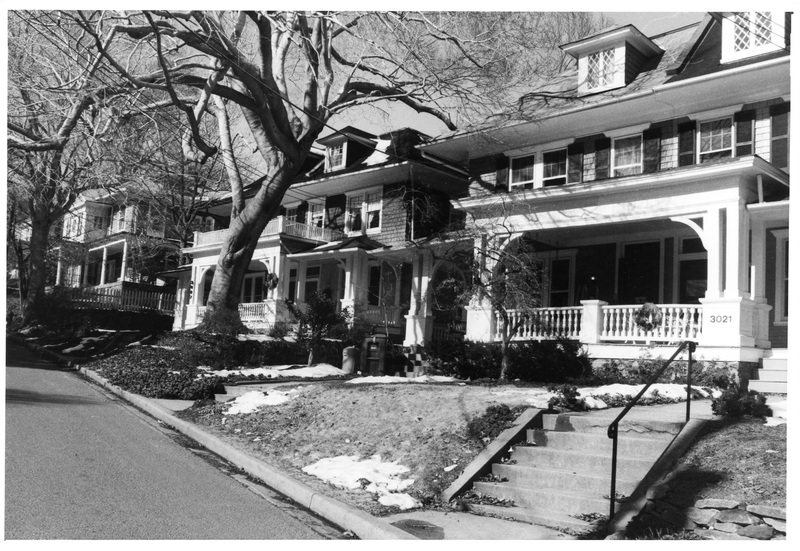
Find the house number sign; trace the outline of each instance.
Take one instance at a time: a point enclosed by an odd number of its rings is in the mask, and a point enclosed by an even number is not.
[[[711,323],[729,323],[733,321],[733,315],[713,315],[708,318]]]

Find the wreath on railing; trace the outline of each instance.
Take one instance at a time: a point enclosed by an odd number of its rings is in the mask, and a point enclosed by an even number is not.
[[[646,302],[642,306],[636,313],[634,316],[634,321],[637,326],[646,332],[650,332],[660,325],[663,318],[663,315],[660,309],[654,304],[650,302]]]

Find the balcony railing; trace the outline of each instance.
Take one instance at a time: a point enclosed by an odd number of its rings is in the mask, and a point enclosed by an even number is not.
[[[323,228],[300,223],[288,220],[284,216],[279,216],[269,222],[261,235],[262,237],[273,236],[280,234],[284,234],[320,242],[329,242],[339,240],[344,238],[344,233],[340,231],[327,228]],[[194,241],[194,247],[213,245],[222,243],[228,236],[230,229],[224,229],[208,232],[195,232]]]
[[[367,305],[357,311],[357,316],[371,324],[378,325],[386,324],[393,327],[401,325],[401,308],[394,306],[375,306]]]
[[[521,322],[522,323],[512,340],[543,340],[555,338],[560,336],[571,339],[578,339],[580,335],[580,325],[583,308],[579,307],[556,307],[536,309],[533,313],[525,314],[515,310],[508,311],[509,317],[509,323],[513,326]],[[502,339],[503,323],[499,313],[495,312],[497,323],[496,340]]]
[[[661,320],[652,330],[646,331],[636,324],[635,317],[642,305],[607,305],[602,308],[603,321],[600,338],[604,341],[619,341],[642,340],[654,342],[677,342],[687,340],[697,341],[702,335],[702,305],[661,304],[657,306],[661,313]],[[651,316],[650,322],[654,321]]]

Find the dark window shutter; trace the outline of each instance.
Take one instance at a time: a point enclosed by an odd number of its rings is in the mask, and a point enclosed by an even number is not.
[[[661,141],[661,128],[651,128],[643,132],[644,159],[643,168],[643,173],[650,173],[657,172],[660,168],[660,161],[661,153],[660,149]]]
[[[495,158],[496,175],[495,190],[498,191],[508,191],[509,187],[509,158],[503,155]]]
[[[789,102],[770,106],[771,126],[771,150],[770,159],[772,164],[779,168],[788,168],[789,160],[789,115],[790,107]]]
[[[689,122],[683,123],[678,126],[678,166],[681,167],[695,164],[696,155],[695,150],[695,132],[696,124],[693,120]]]
[[[282,205],[279,209],[278,217],[279,216],[285,216],[286,214],[286,208],[283,206]]]
[[[326,227],[336,230],[344,231],[345,227],[345,218],[346,196],[343,194],[332,196],[328,196],[326,199]]]
[[[754,154],[754,130],[755,110],[745,110],[735,114],[734,119],[736,126],[736,157],[742,156]]]
[[[568,162],[567,163],[568,167],[567,182],[570,183],[578,183],[582,182],[584,145],[583,143],[573,143],[567,147]]]
[[[598,180],[609,178],[610,158],[610,152],[611,140],[608,138],[603,138],[595,141],[595,179]]]

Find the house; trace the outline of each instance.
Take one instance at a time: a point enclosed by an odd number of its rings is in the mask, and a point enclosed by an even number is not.
[[[85,302],[121,305],[154,308],[172,313],[171,305],[174,301],[174,285],[167,286],[156,274],[164,269],[169,256],[178,252],[179,246],[167,237],[163,215],[148,201],[137,198],[123,190],[111,191],[98,189],[82,192],[63,220],[60,245],[57,250],[58,258],[54,284],[59,287],[81,289],[73,294]]]
[[[746,374],[766,358],[786,357],[788,316],[790,59],[789,54],[790,14],[771,12],[709,14],[697,24],[647,38],[633,25],[612,28],[561,47],[576,60],[575,67],[523,98],[518,114],[494,117],[479,127],[456,132],[419,145],[420,152],[470,169],[469,196],[452,200],[454,208],[467,214],[470,225],[484,229],[485,240],[497,239],[499,225],[510,229],[509,241],[525,237],[535,243],[546,276],[541,323],[524,326],[517,339],[548,338],[558,334],[581,341],[593,358],[631,360],[641,356],[643,344],[663,344],[650,353],[670,355],[665,345],[688,339],[697,341],[699,358],[734,365]],[[498,339],[498,318],[485,303],[469,307],[465,337],[479,342]],[[644,332],[633,321],[645,301],[658,304],[657,328]]]
[[[284,196],[280,213],[263,231],[242,286],[239,309],[242,321],[250,327],[264,329],[278,322],[293,322],[286,300],[302,307],[310,293],[322,291],[355,316],[383,329],[394,342],[417,345],[460,325],[462,332],[465,319],[454,320],[451,312],[436,311],[425,298],[432,276],[447,273],[443,263],[434,259],[435,246],[430,238],[459,220],[449,199],[467,196],[467,171],[419,152],[415,147],[430,138],[412,129],[401,129],[377,136],[349,126],[318,140],[320,149],[312,153],[300,176]],[[192,263],[173,273],[179,284],[175,329],[194,328],[201,322],[210,292],[210,287],[230,213],[230,199],[209,208],[208,215],[221,224],[212,231],[196,232],[193,245],[182,252],[192,257]]]

